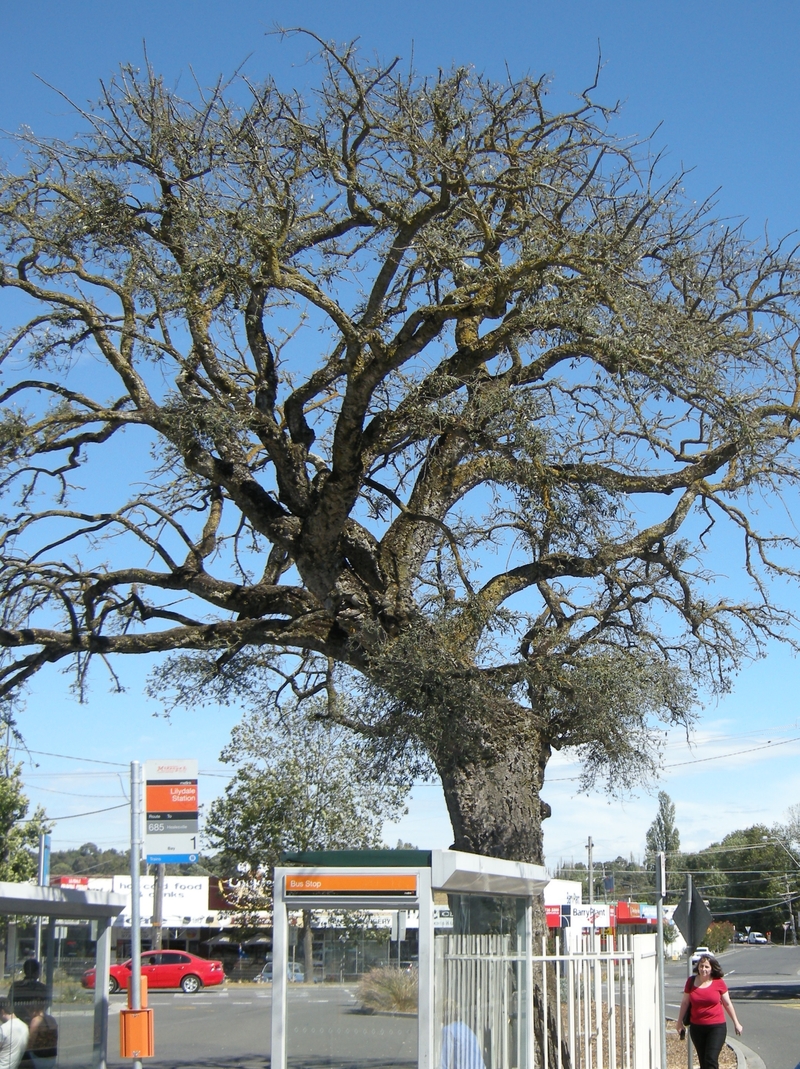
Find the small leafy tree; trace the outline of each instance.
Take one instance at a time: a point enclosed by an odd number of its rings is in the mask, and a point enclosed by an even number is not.
[[[735,929],[733,924],[728,921],[715,921],[709,927],[706,934],[705,942],[711,952],[716,955],[721,953],[732,943]]]
[[[401,816],[408,787],[399,769],[379,769],[368,742],[329,720],[315,720],[311,711],[288,710],[277,725],[268,711],[251,711],[233,731],[231,741],[220,757],[237,768],[222,797],[211,803],[204,831],[211,847],[221,850],[220,863],[232,871],[241,865],[251,873],[266,872],[280,860],[281,851],[380,847],[383,822]],[[312,976],[311,912],[304,911],[304,949],[306,976]]]
[[[24,793],[21,775],[23,765],[11,763],[8,749],[0,746],[0,882],[20,882],[37,877],[37,849],[39,834],[48,830],[44,809],[37,806],[32,816],[28,818],[29,802]],[[0,935],[4,955],[6,944],[5,924]]]
[[[10,764],[8,750],[0,747],[0,881],[21,882],[37,876],[37,850],[39,834],[48,830],[45,811],[37,805],[32,816],[28,817],[30,803],[24,793],[21,776],[22,764]]]

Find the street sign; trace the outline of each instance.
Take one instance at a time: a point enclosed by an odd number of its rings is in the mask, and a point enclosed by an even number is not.
[[[710,912],[697,888],[693,886],[690,897],[688,887],[673,914],[673,921],[692,950],[702,943],[708,928],[713,919]]]
[[[666,854],[663,852],[658,852],[656,859],[656,892],[657,896],[663,899],[667,893],[666,878]]]
[[[150,760],[145,763],[145,832],[144,841],[147,864],[172,863],[192,863],[198,860],[199,838],[198,769],[196,760]]]

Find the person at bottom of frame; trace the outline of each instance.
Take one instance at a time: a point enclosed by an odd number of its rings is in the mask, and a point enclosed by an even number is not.
[[[47,1000],[48,994],[46,985],[39,980],[40,968],[39,961],[34,958],[24,960],[23,967],[24,979],[13,981],[8,993],[8,997],[11,1001],[18,1018],[28,1024],[32,1015],[36,1003]]]
[[[441,1069],[486,1069],[482,1050],[478,1039],[473,1030],[463,1021],[459,1019],[458,1008],[448,999],[445,1005],[445,1023],[442,1029]]]
[[[690,1036],[699,1060],[700,1069],[718,1069],[719,1055],[726,1038],[725,1012],[730,1017],[737,1035],[741,1035],[743,1030],[731,1001],[719,962],[712,955],[702,955],[694,966],[693,975],[687,981],[675,1028],[680,1034],[684,1029],[688,1011]]]
[[[57,1064],[58,1026],[56,1019],[46,1011],[46,1004],[42,1001],[35,1003],[29,1025],[29,1033],[28,1046],[22,1061],[22,1067],[33,1066],[37,1069],[52,1069]]]
[[[29,1034],[27,1025],[15,1015],[8,999],[0,997],[0,1069],[16,1069],[22,1059],[28,1043]]]

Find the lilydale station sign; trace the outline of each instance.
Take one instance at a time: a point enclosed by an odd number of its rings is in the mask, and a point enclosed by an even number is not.
[[[144,843],[147,863],[192,863],[198,860],[199,839],[198,764],[197,760],[150,760],[145,763],[145,828]]]

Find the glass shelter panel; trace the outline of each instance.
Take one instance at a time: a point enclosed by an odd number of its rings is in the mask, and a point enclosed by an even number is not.
[[[38,919],[17,915],[3,916],[6,951],[2,995],[7,996],[8,1006],[17,1021],[23,1022],[28,1032],[26,1045],[32,1056],[29,1060],[41,1067],[73,1067],[79,1069],[92,1066],[94,1058],[94,991],[83,988],[81,981],[84,971],[94,965],[94,933],[92,921],[79,922],[73,919]]]
[[[364,910],[334,910],[325,920],[327,926],[314,943],[314,982],[299,982],[300,974],[289,962],[286,1031],[288,1069],[410,1069],[417,1066],[418,1025],[418,972],[415,962],[407,959],[411,939],[398,944],[397,933],[375,926],[372,918]]]
[[[451,894],[448,898],[453,917],[453,931],[436,931],[434,938],[434,1066],[438,1069],[529,1069],[529,1032],[526,1019],[530,979],[525,935],[527,900],[522,898]]]

